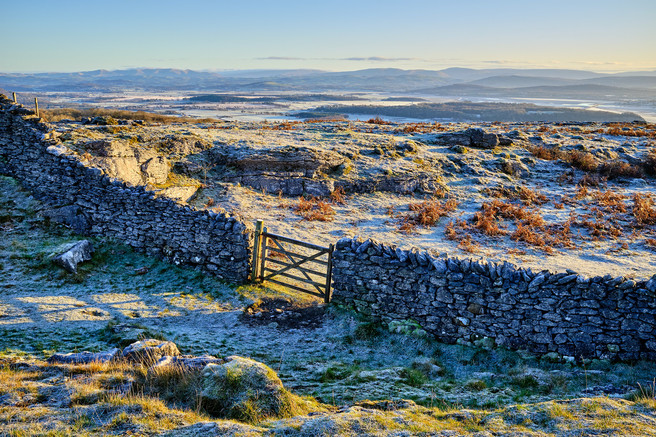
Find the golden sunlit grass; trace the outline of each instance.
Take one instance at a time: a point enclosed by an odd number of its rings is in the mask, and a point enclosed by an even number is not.
[[[148,376],[144,366],[122,362],[94,363],[79,365],[67,365],[32,362],[26,370],[15,370],[9,362],[0,368],[0,395],[15,400],[14,407],[0,407],[0,434],[5,435],[30,436],[45,435],[105,435],[109,432],[133,432],[150,434],[209,419],[206,415],[200,414],[197,409],[187,408],[188,398],[182,384],[175,394],[178,398],[162,390],[163,384],[152,385],[157,381],[163,379],[164,371]],[[66,403],[68,398],[71,407],[76,409],[77,414],[71,415],[60,409],[39,405],[53,401]],[[185,378],[191,378],[192,372],[184,371],[174,370],[178,384]],[[184,410],[176,409],[174,403],[184,406]]]

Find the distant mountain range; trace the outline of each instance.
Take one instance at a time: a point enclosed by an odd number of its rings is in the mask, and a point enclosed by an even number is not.
[[[69,73],[0,73],[0,88],[23,93],[64,92],[85,92],[102,93],[128,90],[196,92],[259,92],[334,93],[377,92],[449,97],[581,99],[618,102],[629,101],[656,102],[656,71],[628,72],[609,74],[578,70],[552,69],[486,69],[450,68],[442,70],[405,70],[388,68],[338,72],[328,72],[316,70],[270,70],[200,71],[169,69],[132,69],[111,71],[103,70]]]

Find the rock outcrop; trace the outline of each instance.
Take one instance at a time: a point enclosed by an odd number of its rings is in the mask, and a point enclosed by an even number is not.
[[[66,270],[71,273],[77,273],[77,265],[83,262],[91,260],[94,250],[93,245],[87,240],[83,240],[78,242],[66,245],[59,250],[57,254],[52,257],[52,261]]]
[[[481,128],[470,128],[463,131],[443,133],[436,136],[435,141],[439,143],[451,145],[459,145],[482,149],[493,149],[501,145],[506,146],[512,143],[512,139],[493,133],[489,133]]]
[[[209,364],[202,370],[202,379],[203,389],[201,395],[201,404],[204,409],[214,416],[232,418],[250,422],[254,422],[267,418],[282,418],[297,414],[305,409],[306,402],[286,390],[281,381],[274,371],[265,365],[247,358],[236,356],[227,357],[227,362],[223,364]]]
[[[180,355],[178,348],[173,342],[153,339],[146,339],[134,343],[128,346],[123,350],[122,355],[123,358],[129,361],[139,363],[146,365],[152,365],[165,356],[176,356]]]
[[[315,196],[328,196],[334,189],[334,180],[323,177],[323,173],[332,171],[347,161],[345,157],[335,152],[305,147],[286,147],[263,150],[241,147],[236,148],[220,146],[215,148],[210,151],[211,160],[216,164],[231,169],[224,173],[222,178],[226,181],[237,183],[270,193],[280,193],[292,196],[298,196],[304,194]]]
[[[121,356],[121,352],[117,347],[108,351],[100,352],[90,352],[86,351],[77,353],[56,353],[49,357],[47,361],[49,363],[76,364],[103,363],[111,361]]]

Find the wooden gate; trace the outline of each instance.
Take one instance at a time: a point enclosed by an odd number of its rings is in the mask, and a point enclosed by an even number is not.
[[[262,220],[257,220],[251,277],[252,281],[270,282],[299,291],[323,298],[326,303],[330,302],[331,296],[331,280],[333,244],[328,247],[324,247],[271,233],[263,225]]]

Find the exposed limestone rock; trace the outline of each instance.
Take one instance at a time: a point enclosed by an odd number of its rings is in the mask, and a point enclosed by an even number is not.
[[[166,182],[169,174],[169,165],[168,160],[164,157],[155,157],[149,159],[141,165],[141,170],[146,178],[146,183],[157,184],[162,184]]]
[[[470,128],[463,131],[438,134],[435,140],[440,143],[454,145],[459,145],[482,149],[493,149],[500,145],[509,145],[513,142],[508,138],[506,138],[494,133],[487,133],[481,128]]]
[[[178,348],[173,342],[153,339],[146,339],[134,343],[126,347],[122,353],[123,358],[129,361],[150,365],[156,362],[165,356],[176,356],[180,355]]]
[[[87,240],[83,240],[78,242],[69,244],[62,247],[55,253],[59,253],[53,256],[52,261],[66,270],[71,273],[77,273],[77,265],[82,262],[91,260],[94,249],[91,243]]]
[[[404,194],[416,193],[423,194],[433,193],[437,189],[441,187],[440,183],[434,176],[426,174],[420,173],[415,175],[392,177],[374,177],[362,180],[346,181],[339,181],[334,185],[343,188],[345,192],[352,192],[363,193],[380,191]]]
[[[168,177],[169,169],[168,159],[159,155],[155,150],[147,148],[140,148],[134,147],[122,141],[112,140],[99,140],[86,143],[85,148],[93,156],[90,160],[91,164],[103,169],[109,175],[135,185],[146,183],[159,184],[165,183]]]
[[[142,184],[144,178],[140,168],[139,163],[135,157],[109,157],[105,158],[92,158],[90,162],[93,166],[103,169],[108,176],[124,181],[132,185],[138,185]]]
[[[213,162],[236,170],[229,174],[224,175],[224,180],[249,186],[255,189],[270,193],[276,193],[280,192],[286,195],[297,196],[304,194],[315,196],[328,196],[334,189],[334,181],[328,179],[318,178],[322,173],[333,170],[346,162],[346,158],[335,152],[303,147],[287,147],[264,150],[257,150],[247,147],[236,148],[221,146],[211,150],[210,155]]]
[[[117,347],[108,351],[94,353],[86,351],[78,353],[56,353],[49,357],[47,361],[51,363],[78,364],[85,364],[97,362],[102,363],[111,361],[120,356],[120,351]]]
[[[157,194],[163,196],[183,202],[187,202],[191,200],[194,196],[198,190],[198,187],[192,186],[175,186],[159,190],[155,190]]]
[[[212,149],[211,154],[215,163],[236,167],[242,170],[257,171],[267,174],[299,172],[304,176],[310,178],[314,177],[320,172],[335,168],[347,161],[340,153],[306,147],[287,147],[265,150],[257,150],[247,147],[236,148],[222,146]]]

